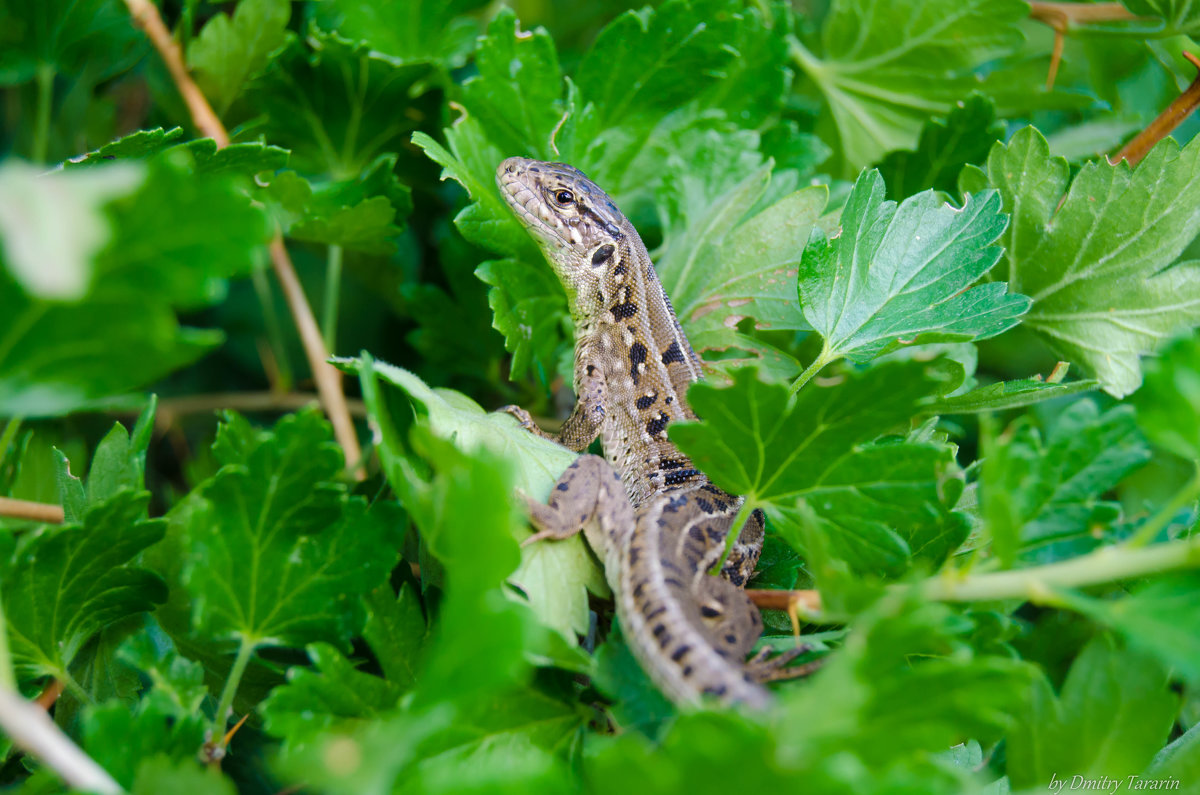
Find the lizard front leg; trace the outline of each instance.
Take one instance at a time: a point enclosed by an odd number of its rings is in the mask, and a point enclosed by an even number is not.
[[[634,510],[624,490],[618,473],[602,457],[585,454],[572,463],[556,483],[545,505],[527,496],[525,500],[532,524],[538,532],[526,539],[523,545],[546,539],[565,539],[583,531],[592,549],[605,564],[606,573],[610,573],[609,553],[618,549],[635,524]]]
[[[574,451],[584,451],[599,434],[605,418],[605,385],[602,370],[598,365],[581,361],[577,365],[576,389],[577,397],[573,412],[567,419],[557,435],[547,433],[536,425],[528,411],[516,405],[505,406],[499,410],[511,414],[519,420],[521,427],[540,437],[557,442]]]

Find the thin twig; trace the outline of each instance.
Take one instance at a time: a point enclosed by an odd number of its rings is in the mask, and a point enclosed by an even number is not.
[[[284,244],[282,235],[277,229],[270,245],[271,258],[299,331],[324,409],[334,427],[335,436],[343,449],[347,464],[357,479],[365,478],[361,467],[362,453],[342,389],[341,373],[328,363],[329,354]],[[125,0],[137,25],[145,31],[152,44],[161,56],[186,103],[196,127],[205,135],[212,138],[220,149],[230,143],[229,135],[204,96],[188,73],[179,46],[171,36],[154,5],[147,0]]]
[[[60,524],[65,520],[64,509],[57,505],[0,497],[0,517],[30,520],[43,523]]]
[[[125,0],[136,25],[143,30],[162,58],[188,108],[196,127],[204,136],[212,138],[220,149],[231,143],[228,133],[199,88],[188,73],[180,47],[164,24],[156,6],[147,0]]]
[[[1138,18],[1119,3],[1038,2],[1030,2],[1030,17],[1047,25],[1054,31],[1054,42],[1045,87],[1048,92],[1053,88],[1061,60],[1064,46],[1065,36],[1074,24],[1132,20]]]
[[[1098,3],[1056,2],[1042,2],[1034,0],[1030,4],[1030,18],[1053,26],[1051,20],[1060,20],[1069,27],[1070,25],[1120,21],[1130,21],[1140,18],[1118,2]]]
[[[1184,92],[1178,97],[1143,130],[1110,158],[1111,162],[1116,163],[1123,159],[1128,160],[1131,166],[1137,165],[1156,144],[1168,135],[1186,119],[1200,104],[1200,58],[1186,50],[1182,55],[1198,69],[1198,74]]]
[[[74,789],[104,795],[120,795],[124,791],[111,776],[67,737],[43,708],[7,688],[0,687],[0,727],[14,744],[38,759]]]
[[[319,395],[309,392],[276,393],[269,391],[253,392],[236,392],[190,395],[160,400],[158,410],[160,417],[164,418],[229,409],[241,412],[256,412],[295,411],[320,401]],[[347,407],[351,416],[361,418],[366,416],[365,402],[358,399],[347,399]]]
[[[343,449],[347,466],[358,481],[365,478],[362,467],[362,453],[342,388],[342,373],[327,361],[329,355],[311,309],[287,252],[281,234],[277,232],[270,245],[271,258],[302,340],[323,405],[334,428],[335,435]]]

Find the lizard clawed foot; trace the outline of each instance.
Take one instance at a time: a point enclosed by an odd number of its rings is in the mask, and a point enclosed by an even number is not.
[[[557,441],[557,437],[547,433],[538,426],[528,411],[516,405],[511,404],[502,407],[497,411],[509,414],[517,419],[521,428],[532,433],[538,437]]]
[[[773,649],[765,646],[744,664],[750,676],[761,683],[806,677],[812,674],[824,664],[824,657],[803,664],[789,667],[789,663],[801,656],[815,649],[812,645],[805,644],[795,648],[786,650],[772,656]]]

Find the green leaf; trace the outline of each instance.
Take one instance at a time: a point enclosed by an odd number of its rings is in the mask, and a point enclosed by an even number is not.
[[[177,763],[193,761],[203,742],[207,719],[200,713],[179,713],[170,702],[158,697],[152,692],[140,701],[131,712],[126,704],[112,701],[90,707],[85,711],[82,722],[83,746],[92,758],[124,786],[131,787],[142,763],[156,756],[167,758]]]
[[[796,43],[791,47],[794,60],[823,99],[821,129],[829,132],[828,140],[839,138],[844,170],[850,174],[892,150],[913,148],[922,124],[930,113],[946,116],[954,105],[980,86],[974,69],[990,60],[1015,52],[1023,37],[1016,24],[1028,14],[1028,6],[1017,0],[997,2],[944,0],[895,2],[883,6],[864,0],[841,0],[832,4],[822,27],[819,55]],[[929,64],[938,64],[937,79],[930,79]]]
[[[791,193],[766,209],[746,219],[700,256],[697,270],[705,278],[693,280],[693,290],[676,290],[670,294],[682,323],[689,334],[712,328],[733,329],[743,317],[754,317],[756,329],[807,329],[803,315],[797,311],[793,280],[798,274],[801,253],[826,203],[828,191],[822,187],[812,187]]]
[[[89,256],[90,286],[77,302],[49,300],[28,295],[0,271],[0,315],[10,320],[0,332],[0,414],[53,415],[77,409],[91,401],[134,389],[194,360],[220,341],[221,333],[179,328],[174,308],[197,308],[222,298],[227,278],[247,272],[267,233],[264,217],[227,176],[197,176],[174,157],[152,160],[140,188],[106,208],[112,230],[106,246]],[[28,223],[43,230],[39,238],[60,236],[78,219],[47,207],[30,218]],[[124,172],[125,164],[53,176],[86,183]],[[56,262],[51,252],[30,258],[30,263]],[[0,227],[7,248],[13,244],[14,230]],[[223,230],[220,236],[211,235],[211,223]]]
[[[63,680],[82,646],[102,630],[126,617],[150,610],[166,599],[166,589],[160,577],[133,565],[137,554],[162,538],[166,527],[161,520],[144,520],[149,494],[125,491],[88,510],[81,523],[42,528],[22,537],[1,587],[13,661],[18,671],[27,676],[49,675]]]
[[[996,117],[994,105],[984,96],[976,94],[956,104],[944,120],[934,119],[924,123],[916,150],[902,150],[889,152],[878,165],[885,182],[889,199],[900,200],[930,187],[949,195],[954,193],[959,173],[964,165],[985,162],[993,143],[1004,137],[1004,125]]]
[[[1156,357],[1148,359],[1144,362],[1145,383],[1132,397],[1140,427],[1155,444],[1185,459],[1200,459],[1200,339],[1192,335],[1174,341]]]
[[[332,443],[330,426],[312,410],[283,418],[270,433],[252,433],[242,417],[227,413],[213,450],[222,469],[197,489],[204,503],[181,516],[187,564],[183,579],[193,599],[195,628],[210,639],[240,641],[245,645],[298,646],[321,640],[344,648],[365,620],[358,597],[384,582],[395,561],[401,527],[395,506],[381,502],[369,510],[364,500],[346,497],[344,488],[332,481],[342,470],[341,451]]]
[[[1002,282],[967,288],[994,265],[1002,252],[995,244],[1006,226],[999,195],[993,192],[969,196],[960,210],[941,202],[932,190],[911,197],[898,204],[884,200],[884,183],[876,170],[860,175],[842,213],[841,235],[830,241],[818,228],[803,253],[798,288],[805,318],[826,340],[821,362],[844,356],[859,362],[908,344],[967,340],[994,336],[1015,325],[1030,303],[1024,296],[1007,294]]]
[[[113,199],[133,193],[145,178],[144,166],[129,164],[114,165],[88,174],[51,173],[42,176],[41,170],[13,160],[0,169],[0,238],[10,274],[31,298],[53,300],[78,300],[86,295],[92,283],[94,258],[113,238],[112,226],[103,207]]]
[[[687,399],[702,423],[672,423],[669,437],[719,486],[764,509],[778,531],[794,544],[807,548],[798,528],[815,520],[837,556],[861,571],[881,571],[896,577],[914,557],[937,564],[966,537],[964,519],[951,511],[943,481],[954,462],[950,448],[934,443],[879,440],[885,434],[905,427],[924,397],[940,388],[941,371],[916,362],[883,363],[859,375],[848,375],[833,386],[810,385],[791,403],[785,386],[760,382],[752,370],[735,371],[729,390],[698,382],[689,391]],[[809,507],[797,513],[800,503]]]
[[[448,2],[433,0],[380,0],[373,2],[339,0],[318,9],[318,19],[324,27],[337,30],[340,34],[353,40],[360,40],[402,65],[431,63],[449,67],[461,66],[477,31],[476,23],[472,19],[458,16],[484,5],[483,0],[452,0]]]
[[[1093,379],[1062,383],[1049,383],[1038,377],[1018,380],[997,382],[956,395],[939,397],[928,403],[926,409],[928,413],[941,415],[991,412],[1023,407],[1058,398],[1072,396],[1096,389],[1099,383]]]
[[[572,326],[561,284],[552,272],[543,264],[529,265],[517,259],[481,262],[475,274],[493,288],[488,291],[488,302],[493,314],[493,327],[505,336],[505,348],[513,354],[509,373],[515,377],[532,370],[544,385],[553,380],[558,362],[574,348],[570,341]]]
[[[344,731],[350,723],[366,720],[394,709],[405,691],[404,685],[360,671],[334,647],[323,643],[308,645],[307,651],[314,668],[293,667],[289,671],[287,684],[273,689],[270,696],[259,708],[267,732],[292,744],[304,745],[315,735],[335,726]]]
[[[245,88],[245,104],[262,116],[260,130],[272,144],[291,150],[290,166],[305,174],[330,174],[334,180],[347,180],[370,166],[380,155],[400,150],[422,114],[435,112],[433,108],[414,104],[410,92],[428,70],[420,65],[405,66],[364,44],[311,28],[303,39],[289,33],[283,47]],[[395,113],[396,108],[410,108],[412,112]]]
[[[87,478],[87,501],[90,506],[98,505],[123,490],[139,491],[143,489],[146,454],[150,441],[157,401],[153,395],[149,403],[138,419],[132,435],[118,422],[113,427],[96,448]]]
[[[1197,597],[1200,593],[1200,579],[1194,574],[1178,574],[1154,580],[1137,588],[1125,598],[1102,600],[1072,593],[1068,603],[1071,608],[1080,611],[1121,635],[1130,647],[1155,658],[1177,676],[1192,684],[1200,682],[1200,612],[1197,608]]]
[[[94,81],[104,80],[132,66],[147,49],[146,37],[130,23],[128,10],[120,0],[48,0],[34,3],[6,0],[0,7],[0,84],[13,85],[32,79],[39,66],[43,65],[55,71],[76,74],[89,70]]]
[[[284,233],[290,238],[379,254],[391,254],[396,248],[393,238],[402,231],[393,223],[412,211],[411,190],[398,182],[395,174],[396,154],[382,155],[354,179],[321,184],[314,190],[310,182],[291,170],[272,177],[265,193],[277,211]]]
[[[219,149],[212,138],[203,138],[180,142],[183,135],[183,128],[176,127],[166,131],[161,127],[150,130],[143,130],[128,134],[84,155],[66,161],[63,165],[66,170],[91,167],[119,160],[132,160],[168,152],[186,152],[194,162],[196,173],[212,174],[231,173],[252,176],[261,172],[278,170],[287,164],[289,152],[279,147],[257,142],[234,143]]]
[[[236,789],[230,780],[218,774],[215,768],[205,768],[193,760],[169,760],[159,756],[142,759],[130,795],[160,795],[165,792],[186,792],[190,795],[235,795]]]
[[[1179,698],[1169,691],[1165,674],[1152,658],[1129,650],[1118,649],[1110,638],[1101,636],[1089,643],[1073,664],[1058,698],[1044,677],[1034,681],[1032,707],[1008,736],[1007,772],[1013,787],[1044,787],[1052,776],[1068,780],[1076,773],[1092,780],[1104,776],[1122,779],[1129,775],[1140,774],[1166,739],[1179,705]]]
[[[1079,400],[1059,415],[1044,440],[1029,418],[1020,419],[988,448],[981,478],[981,495],[984,514],[993,538],[993,551],[1006,567],[1019,560],[1029,563],[1048,563],[1091,551],[1104,543],[1106,535],[1099,530],[1110,526],[1120,513],[1119,505],[1102,498],[1127,475],[1150,459],[1150,453],[1135,424],[1133,412],[1127,407],[1116,407],[1102,414],[1092,400]]]
[[[357,369],[366,378],[372,373],[403,391],[436,437],[453,441],[458,448],[469,453],[485,449],[505,462],[518,490],[536,500],[545,500],[558,477],[575,458],[575,454],[555,443],[539,438],[519,427],[515,419],[508,414],[488,413],[459,392],[431,389],[412,374],[395,366],[363,359],[354,360],[340,359],[337,363]],[[502,573],[520,589],[542,621],[572,640],[576,634],[586,634],[589,626],[587,590],[605,596],[608,591],[602,575],[580,536],[565,541],[522,547],[519,568]],[[381,450],[389,480],[406,501],[413,498],[410,472],[401,438],[387,441]],[[377,404],[370,411],[376,417],[383,408]],[[513,538],[526,537],[521,530]],[[386,441],[395,431],[384,434]]]
[[[530,32],[520,30],[516,15],[511,9],[502,8],[477,43],[475,58],[478,74],[463,82],[461,102],[487,132],[490,138],[502,151],[548,158],[552,151],[549,145],[552,132],[562,116],[563,81],[553,40],[545,30],[540,28]]]
[[[1171,265],[1200,229],[1200,215],[1191,211],[1200,201],[1200,142],[1181,149],[1170,139],[1163,141],[1133,170],[1124,162],[1114,166],[1102,161],[1087,162],[1073,180],[1069,180],[1066,160],[1051,157],[1044,137],[1032,127],[1018,131],[1007,145],[997,143],[988,159],[988,179],[1001,193],[1013,220],[1002,239],[1006,252],[1004,266],[994,273],[995,278],[1007,278],[1011,289],[1032,297],[1034,305],[1023,321],[1063,357],[1095,374],[1109,393],[1119,397],[1134,391],[1141,382],[1138,360],[1179,329],[1200,323],[1200,265],[1188,262]]]
[[[366,595],[367,618],[363,634],[375,655],[388,681],[406,690],[415,682],[428,632],[418,596],[411,586],[404,584],[396,597],[388,586],[377,588]]]
[[[1180,35],[1196,37],[1200,32],[1200,12],[1191,3],[1180,0],[1122,0],[1122,4],[1137,16],[1161,17],[1166,28],[1158,35]]]
[[[249,78],[266,66],[269,54],[284,44],[291,8],[291,0],[240,0],[230,17],[220,12],[213,16],[188,47],[187,62],[196,74],[198,85],[220,113],[239,96]]]

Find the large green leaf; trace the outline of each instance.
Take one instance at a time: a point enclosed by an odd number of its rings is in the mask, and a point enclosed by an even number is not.
[[[996,263],[1002,250],[994,244],[1005,228],[1007,218],[1000,211],[1000,196],[994,192],[969,196],[961,209],[943,203],[931,190],[896,203],[884,200],[884,185],[876,170],[861,174],[842,212],[841,234],[830,241],[819,228],[805,249],[798,284],[804,316],[826,342],[819,361],[828,362],[843,356],[860,362],[907,344],[967,340],[994,336],[1015,325],[1030,303],[1024,296],[1008,294],[1002,282],[969,287]]]
[[[432,63],[452,67],[461,66],[478,26],[471,18],[457,16],[485,4],[482,0],[451,0],[445,3],[434,0],[334,0],[317,8],[317,18],[322,25],[356,41],[362,41],[370,48],[403,65]]]
[[[886,433],[904,430],[924,397],[943,388],[942,373],[915,362],[883,364],[831,386],[811,384],[792,402],[784,385],[762,383],[751,369],[734,372],[734,386],[725,390],[701,383],[689,389],[688,400],[703,423],[674,423],[669,435],[716,484],[764,509],[778,531],[794,543],[807,548],[799,526],[817,524],[836,558],[848,560],[855,569],[897,575],[916,557],[937,564],[965,538],[964,519],[952,512],[941,482],[953,464],[951,449],[942,444],[879,439]]]
[[[120,0],[45,0],[41,2],[25,2],[21,0],[3,0],[0,4],[0,84],[10,85],[30,80],[40,67],[75,74],[91,69],[93,80],[102,80],[129,68],[148,48],[144,37],[130,22],[128,11]]]
[[[1051,157],[1044,137],[1035,128],[1023,128],[1006,144],[995,144],[988,161],[987,180],[999,190],[1013,219],[1001,241],[1005,247],[1004,264],[991,275],[1008,281],[1011,290],[1031,296],[1035,303],[1023,321],[1064,357],[1094,373],[1108,392],[1119,397],[1135,390],[1141,381],[1138,359],[1155,348],[1174,331],[1200,323],[1200,265],[1189,262],[1172,264],[1200,229],[1200,143],[1194,141],[1182,150],[1171,138],[1163,141],[1133,170],[1124,162],[1090,161],[1072,181],[1065,159]],[[962,183],[973,190],[984,182],[982,173],[965,171]]]
[[[296,646],[319,641],[345,646],[361,627],[365,617],[358,597],[385,581],[395,561],[401,527],[395,507],[382,502],[369,509],[362,499],[349,498],[333,480],[342,469],[341,453],[331,440],[330,427],[311,410],[282,419],[272,432],[257,432],[240,415],[227,414],[213,449],[221,471],[200,486],[190,508],[180,515],[187,563],[183,578],[193,600],[195,629],[213,640],[236,640],[249,647],[268,645]]]
[[[1105,775],[1120,780],[1141,773],[1166,739],[1180,702],[1177,696],[1170,692],[1164,670],[1146,655],[1116,647],[1112,639],[1101,635],[1087,645],[1074,663],[1058,697],[1044,677],[1034,681],[1031,708],[1008,736],[1007,772],[1013,787],[1044,787],[1053,777],[1069,781],[1074,774],[1093,780]]]

